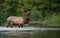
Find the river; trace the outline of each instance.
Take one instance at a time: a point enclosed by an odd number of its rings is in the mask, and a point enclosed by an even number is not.
[[[51,27],[26,27],[22,28],[14,27],[12,28],[0,27],[0,38],[60,38],[60,28],[56,28],[55,26],[55,28]]]

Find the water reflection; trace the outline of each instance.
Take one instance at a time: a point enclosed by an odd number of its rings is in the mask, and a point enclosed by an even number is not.
[[[60,38],[60,29],[59,28],[55,28],[55,29],[54,28],[42,28],[40,27],[40,30],[17,30],[17,31],[16,30],[5,30],[5,31],[0,31],[0,38]],[[45,30],[42,30],[42,29],[45,29]],[[51,29],[54,29],[54,30],[51,30]],[[27,27],[25,27],[26,29]],[[48,29],[47,31],[46,29]],[[33,28],[34,28],[34,27]],[[39,28],[39,27],[38,27]],[[24,28],[23,29],[24,29]],[[56,29],[56,30],[55,30]],[[58,30],[57,30],[58,29]]]
[[[12,28],[0,27],[0,31],[11,31],[9,30],[14,31],[24,30],[28,31],[29,30],[60,30],[60,28],[54,28],[42,27],[26,27],[22,28],[14,27]]]
[[[32,38],[35,33],[36,35],[36,30],[35,32],[33,31],[1,31],[0,33],[0,37],[3,38]]]

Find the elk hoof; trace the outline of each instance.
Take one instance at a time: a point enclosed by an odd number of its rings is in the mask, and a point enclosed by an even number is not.
[[[5,26],[8,28],[10,26]]]
[[[17,27],[20,28],[20,26]]]
[[[21,28],[23,28],[23,25],[21,25]]]
[[[23,28],[23,26],[20,27]]]
[[[10,26],[11,28],[13,27],[11,26]]]

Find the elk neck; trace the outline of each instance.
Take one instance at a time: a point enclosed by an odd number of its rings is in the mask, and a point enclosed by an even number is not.
[[[24,20],[24,24],[26,24],[30,21],[30,17],[31,13],[28,13],[25,18]]]

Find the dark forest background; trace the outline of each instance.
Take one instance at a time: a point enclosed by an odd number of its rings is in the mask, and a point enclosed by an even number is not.
[[[13,16],[22,16],[23,14],[23,17],[25,13],[30,12],[32,13],[32,16],[30,20],[33,21],[46,22],[46,20],[48,24],[59,24],[60,22],[60,0],[0,0],[0,25],[6,24],[7,23],[6,19],[8,18],[6,17]]]

